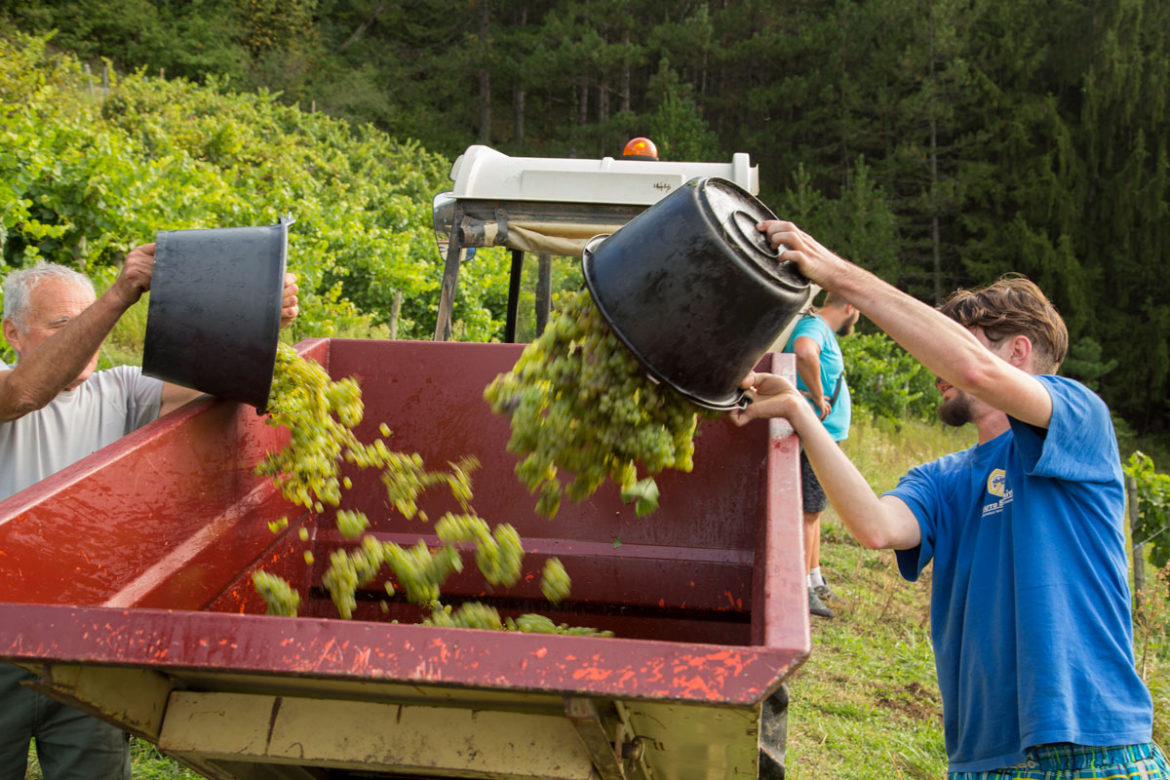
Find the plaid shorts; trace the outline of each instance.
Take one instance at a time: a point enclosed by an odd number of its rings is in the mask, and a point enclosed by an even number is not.
[[[1016,765],[986,772],[949,772],[949,780],[1170,780],[1170,765],[1158,746],[1152,743],[1111,747],[1091,747],[1065,743],[1039,746],[1027,749],[1028,759]]]
[[[804,512],[809,513],[823,512],[827,508],[828,502],[826,495],[814,472],[810,462],[801,448],[800,458],[802,497],[802,508]]]

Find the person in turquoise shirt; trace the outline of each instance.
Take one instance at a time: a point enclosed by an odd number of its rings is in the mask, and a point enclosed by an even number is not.
[[[1150,780],[1170,777],[1170,764],[1153,739],[1153,701],[1135,666],[1125,523],[1125,490],[1116,435],[1105,401],[1080,382],[1057,374],[1069,348],[1069,333],[1060,315],[1035,282],[1011,273],[980,289],[955,291],[936,310],[831,252],[791,223],[775,220],[759,226],[810,281],[842,295],[935,375],[945,425],[974,427],[976,444],[910,470],[894,488],[879,496],[820,423],[803,395],[781,376],[752,372],[741,383],[755,398],[744,410],[730,413],[735,424],[776,416],[790,421],[844,527],[867,549],[894,549],[900,574],[912,582],[931,566],[931,636],[942,703],[950,780],[1085,780],[1107,778]]]
[[[823,304],[798,320],[783,351],[795,355],[799,389],[805,396],[835,442],[848,438],[851,420],[851,401],[849,389],[845,380],[844,360],[837,337],[851,334],[860,316],[857,309],[841,296],[831,292],[826,294]],[[821,572],[819,558],[821,517],[828,504],[825,494],[803,450],[800,457],[801,469],[803,524],[810,614],[831,619],[835,615],[826,602],[841,599],[829,587]]]

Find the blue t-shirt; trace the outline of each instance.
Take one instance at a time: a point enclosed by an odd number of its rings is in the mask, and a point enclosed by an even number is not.
[[[902,575],[913,582],[932,559],[934,563],[931,601],[932,639],[944,709],[945,734],[951,772],[978,772],[1023,762],[1025,747],[1060,741],[1095,746],[1142,743],[1152,739],[1152,698],[1135,670],[1123,516],[1125,496],[1116,439],[1106,404],[1081,384],[1057,376],[1038,376],[1052,397],[1053,413],[1047,432],[1013,419],[1009,430],[992,440],[911,470],[890,493],[902,499],[916,515],[922,534],[921,546],[896,553]]]
[[[792,354],[797,337],[811,338],[820,348],[819,360],[822,391],[826,398],[831,398],[840,378],[841,387],[829,413],[823,421],[824,426],[835,441],[845,440],[848,436],[851,420],[851,399],[849,389],[843,377],[844,369],[844,360],[836,335],[826,322],[818,314],[800,317],[783,351]],[[809,389],[798,374],[797,388],[803,392]],[[819,414],[821,409],[813,408]]]

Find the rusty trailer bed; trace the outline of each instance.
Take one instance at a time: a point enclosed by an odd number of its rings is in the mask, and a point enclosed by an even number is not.
[[[613,639],[418,626],[419,609],[370,588],[361,592],[354,620],[342,620],[319,583],[330,551],[347,543],[336,530],[332,508],[318,515],[290,505],[252,467],[288,437],[246,405],[209,399],[191,404],[0,503],[0,657],[36,672],[35,689],[108,719],[211,778],[467,777],[472,778],[755,778],[758,773],[758,740],[767,700],[810,651],[801,532],[798,443],[787,423],[763,420],[738,429],[722,419],[701,424],[692,474],[660,474],[660,510],[640,519],[609,484],[584,503],[565,502],[552,520],[534,514],[535,500],[514,475],[507,420],[491,414],[481,394],[494,375],[511,367],[523,345],[317,339],[297,347],[337,378],[354,375],[361,381],[367,411],[358,437],[369,442],[383,421],[392,429],[391,448],[420,454],[432,468],[475,454],[474,509],[489,522],[515,524],[526,544],[525,578],[511,589],[491,589],[470,564],[444,588],[444,601],[483,600],[508,615],[536,611],[560,622],[613,630]],[[365,510],[379,539],[405,544],[434,539],[429,525],[390,510],[376,474],[353,470],[343,506]],[[249,577],[259,567],[287,578],[302,594],[302,616],[268,617]],[[539,596],[539,571],[546,556],[559,556],[574,581],[571,598],[555,607]],[[455,506],[438,492],[421,503],[432,518]],[[791,356],[768,354],[763,366],[793,376]],[[267,525],[284,515],[291,522],[275,535]]]

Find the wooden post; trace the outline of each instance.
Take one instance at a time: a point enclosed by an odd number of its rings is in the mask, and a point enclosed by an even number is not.
[[[1126,501],[1131,534],[1133,542],[1132,550],[1134,577],[1134,595],[1140,609],[1141,595],[1144,589],[1145,581],[1143,551],[1143,544],[1137,540],[1137,527],[1139,520],[1139,501],[1137,492],[1136,479],[1129,475],[1126,479]]]
[[[444,273],[437,310],[434,341],[448,341],[451,336],[453,310],[456,293],[462,253],[462,209],[456,205],[447,250]]]
[[[400,290],[395,290],[389,321],[389,340],[397,340],[398,324],[403,298],[403,292]]]

